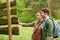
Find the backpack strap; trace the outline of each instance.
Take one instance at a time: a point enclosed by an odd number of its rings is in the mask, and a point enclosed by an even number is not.
[[[46,23],[49,19],[53,21],[53,19],[51,18],[49,18],[45,20],[43,24],[45,31],[47,29],[46,24]],[[54,22],[53,23],[54,25]]]
[[[46,22],[51,18],[49,18],[45,20],[43,24],[44,29],[46,30],[47,29],[46,24]]]

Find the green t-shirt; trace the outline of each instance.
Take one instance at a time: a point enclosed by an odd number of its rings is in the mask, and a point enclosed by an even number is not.
[[[46,40],[47,35],[48,36],[52,37],[53,31],[53,24],[52,20],[48,19],[46,22],[46,29],[47,27],[46,31],[43,27],[42,34],[42,39],[45,40]]]

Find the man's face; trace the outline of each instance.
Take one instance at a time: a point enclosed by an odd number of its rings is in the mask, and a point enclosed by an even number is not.
[[[40,13],[40,15],[43,17],[41,18],[45,18],[45,14],[42,10]]]

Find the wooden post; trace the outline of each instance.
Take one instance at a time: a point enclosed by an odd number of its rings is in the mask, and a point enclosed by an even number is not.
[[[8,30],[9,34],[9,40],[12,40],[12,31],[11,22],[11,18],[10,14],[11,16],[10,4],[10,0],[7,0],[7,10],[8,22],[8,28],[9,32]]]

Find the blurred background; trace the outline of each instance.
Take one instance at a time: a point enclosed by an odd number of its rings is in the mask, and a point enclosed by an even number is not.
[[[17,0],[17,6],[16,7],[18,8],[18,12],[17,15],[19,19],[19,22],[28,23],[32,22],[36,20],[36,13],[41,9],[44,7],[48,7],[50,9],[51,17],[57,20],[60,25],[60,0]],[[31,36],[33,31],[33,27],[25,27],[19,26],[20,28],[20,35],[19,36],[15,36],[14,35],[13,40],[31,40]],[[0,35],[0,40],[8,40],[8,34],[7,36],[5,35]],[[6,2],[6,0],[0,0],[0,3]],[[56,40],[59,40],[60,38],[60,37],[58,38],[54,39]]]

